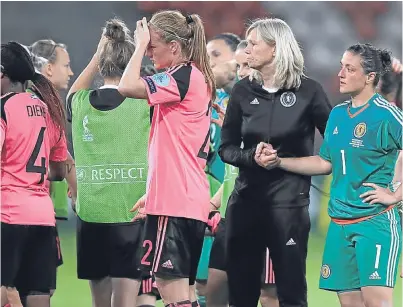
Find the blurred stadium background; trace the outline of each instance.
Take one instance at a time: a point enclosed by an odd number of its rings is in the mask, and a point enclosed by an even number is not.
[[[108,18],[117,16],[123,19],[133,31],[136,21],[161,9],[179,9],[185,12],[199,14],[204,21],[208,39],[221,32],[232,32],[244,37],[245,23],[258,17],[273,16],[281,18],[289,23],[302,47],[306,61],[306,74],[322,83],[334,105],[344,98],[338,94],[338,83],[337,76],[341,55],[348,46],[357,42],[369,42],[378,47],[390,49],[395,57],[402,59],[402,2],[290,2],[286,1],[248,2],[159,2],[155,1],[139,2],[82,2],[25,2],[1,1],[1,43],[13,40],[29,45],[39,39],[49,38],[59,43],[66,43],[70,54],[72,70],[75,74],[74,78],[80,73],[94,53],[101,33],[100,29]],[[338,307],[336,295],[318,289],[318,283],[324,237],[329,220],[326,214],[330,177],[314,177],[310,207],[312,222],[312,229],[309,249],[307,274],[309,290],[308,294],[310,307]],[[76,278],[75,238],[75,218],[71,212],[69,220],[58,222],[64,261],[64,265],[59,268],[57,291],[52,300],[52,307],[82,307],[91,306],[91,300],[88,284]],[[402,283],[399,277],[395,293],[395,306],[402,306]],[[315,146],[317,151],[322,141],[319,136]]]

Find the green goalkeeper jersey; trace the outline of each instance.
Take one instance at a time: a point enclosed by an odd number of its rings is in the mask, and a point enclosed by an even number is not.
[[[332,111],[328,121],[320,154],[322,158],[332,163],[332,175],[331,194],[328,211],[331,218],[347,220],[376,215],[386,209],[382,204],[365,204],[359,196],[372,188],[363,186],[363,183],[374,183],[382,187],[388,187],[393,179],[395,165],[398,154],[398,150],[402,150],[402,111],[388,102],[379,94],[375,94],[363,107],[354,108],[350,101],[337,105]]]

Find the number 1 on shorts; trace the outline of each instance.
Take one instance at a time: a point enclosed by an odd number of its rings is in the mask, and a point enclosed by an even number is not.
[[[381,250],[381,245],[379,244],[377,244],[376,247],[377,250],[375,262],[375,269],[378,269],[379,267],[380,256]]]

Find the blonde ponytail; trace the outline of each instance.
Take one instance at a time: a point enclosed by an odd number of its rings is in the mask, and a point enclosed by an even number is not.
[[[214,101],[216,97],[216,90],[215,79],[211,68],[209,62],[206,46],[207,45],[204,28],[201,18],[195,14],[191,14],[186,19],[190,28],[192,29],[193,35],[189,42],[190,60],[194,62],[198,68],[204,75],[210,91],[212,96],[212,101]]]

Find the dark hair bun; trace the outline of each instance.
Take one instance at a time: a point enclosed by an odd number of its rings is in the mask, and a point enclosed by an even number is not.
[[[34,76],[35,72],[34,66],[30,55],[28,51],[20,44],[16,42],[12,41],[1,45],[1,61],[4,68],[4,73],[14,82],[20,82],[22,83],[28,80],[32,80]]]
[[[392,63],[392,59],[391,52],[385,49],[381,49],[383,50],[379,50],[379,54],[382,65],[383,73],[385,73],[391,70]]]
[[[121,20],[115,18],[115,19],[108,20],[104,29],[104,35],[110,39],[114,41],[120,42],[124,42],[126,38],[126,35],[129,35],[129,31],[125,25]]]

